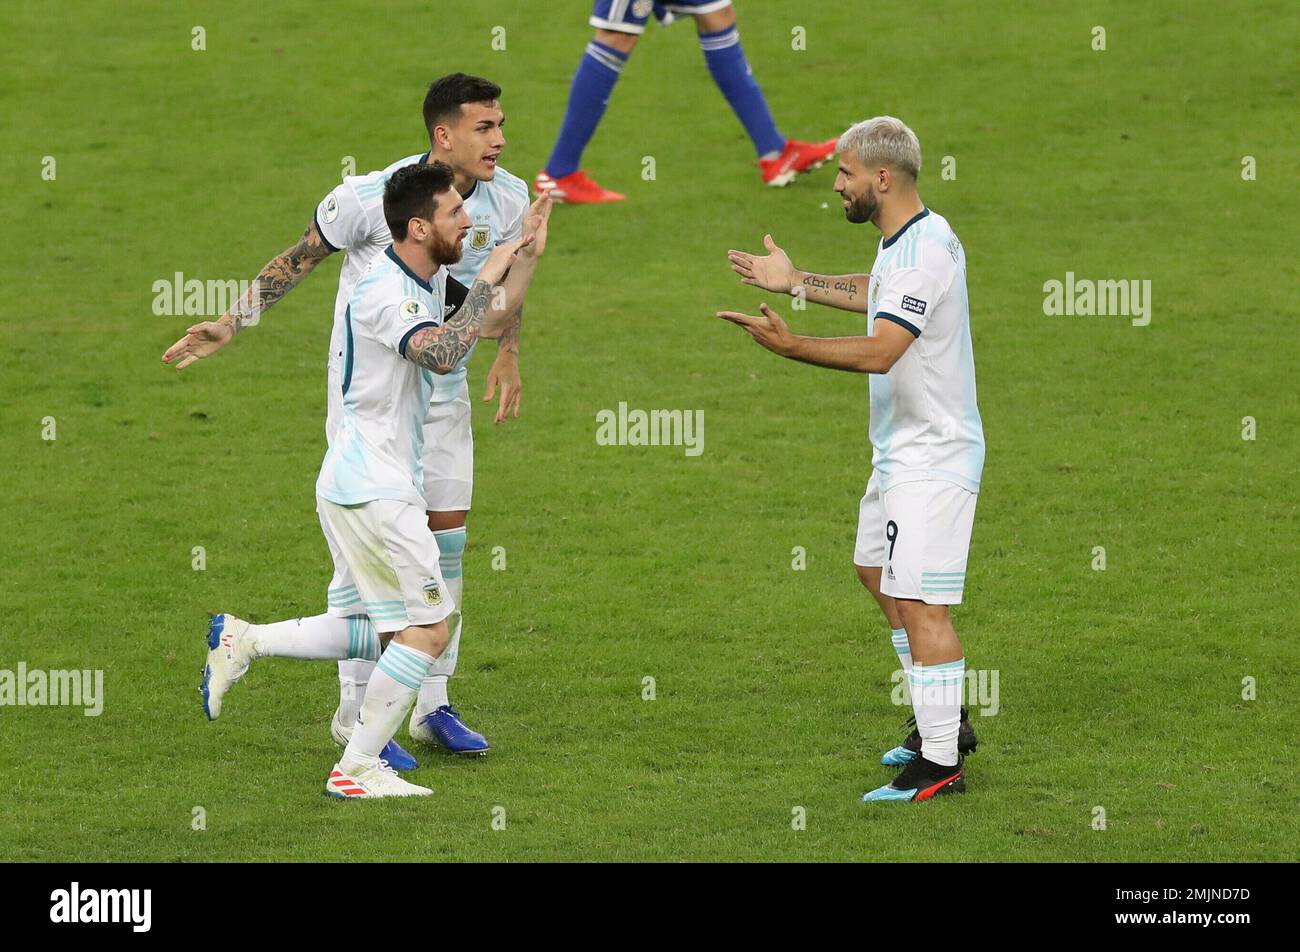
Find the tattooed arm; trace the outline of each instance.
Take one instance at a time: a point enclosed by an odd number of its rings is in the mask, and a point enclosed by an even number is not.
[[[504,356],[518,358],[522,321],[522,303],[517,309],[498,339],[498,359]]]
[[[178,370],[219,351],[242,329],[257,323],[262,312],[271,307],[296,286],[323,260],[336,250],[323,239],[314,219],[296,244],[275,257],[263,267],[247,293],[215,322],[203,322],[188,328],[186,335],[166,351],[162,358],[165,363],[175,363]]]
[[[867,313],[867,294],[870,278],[869,274],[824,275],[801,271],[795,271],[796,281],[790,292],[792,296],[802,296],[808,301],[845,310],[863,313]]]
[[[425,327],[415,332],[407,342],[403,355],[407,359],[437,374],[446,374],[455,369],[478,337],[484,317],[490,305],[493,286],[480,277],[469,290],[462,305],[441,325]]]
[[[487,259],[459,307],[439,325],[424,327],[414,333],[407,342],[402,356],[437,374],[446,374],[452,371],[466,355],[479,336],[483,336],[485,326],[504,322],[505,309],[497,309],[498,316],[493,317],[493,301],[501,289],[495,286],[515,261],[520,251],[533,243],[534,236],[528,235],[517,240],[498,245]],[[500,336],[500,326],[490,336]]]
[[[763,241],[770,254],[760,256],[735,250],[728,251],[728,257],[733,271],[741,276],[742,283],[757,286],[776,293],[788,294],[824,305],[861,313],[867,312],[868,274],[825,275],[805,272],[795,268],[787,254],[774,241],[770,235],[766,235]]]

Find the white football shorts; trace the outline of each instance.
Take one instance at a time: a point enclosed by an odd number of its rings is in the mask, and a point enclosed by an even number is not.
[[[934,480],[903,482],[881,492],[877,474],[873,471],[861,501],[854,562],[861,567],[882,567],[881,592],[892,597],[946,605],[961,604],[977,495],[951,482]]]
[[[430,626],[449,617],[456,608],[441,574],[436,536],[428,529],[426,512],[408,503],[392,500],[378,500],[346,507],[317,496],[317,511],[335,568],[327,594],[328,614],[343,617],[367,614],[380,634],[400,631],[411,625]]]
[[[471,406],[467,380],[463,377],[458,381],[437,380],[424,425],[424,444],[422,458],[424,493],[427,509],[435,512],[464,511],[470,510],[473,484],[473,439],[471,423]]]

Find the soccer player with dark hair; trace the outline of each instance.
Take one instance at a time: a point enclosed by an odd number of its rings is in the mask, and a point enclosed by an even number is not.
[[[260,272],[250,294],[217,321],[197,324],[162,357],[180,369],[217,352],[298,284],[324,259],[340,249],[346,252],[340,274],[328,363],[326,439],[332,443],[340,425],[346,305],[362,273],[392,239],[382,208],[385,184],[399,168],[442,161],[452,169],[455,190],[463,198],[470,225],[463,241],[463,257],[449,266],[451,277],[468,287],[496,245],[521,237],[527,217],[537,217],[539,205],[530,210],[527,184],[497,165],[505,143],[499,85],[483,78],[455,72],[430,84],[422,110],[430,148],[366,175],[348,176],[321,201],[299,243],[272,259]],[[413,738],[459,754],[482,754],[490,748],[487,737],[465,725],[448,697],[448,681],[456,669],[461,633],[462,569],[473,480],[473,445],[466,369],[472,347],[454,371],[437,378],[427,417],[423,472],[428,527],[437,537],[445,579],[457,606],[449,648],[431,669],[414,710],[410,727]],[[520,388],[518,356],[522,310],[520,306],[499,338],[496,358],[487,377],[484,399],[489,401],[501,389],[496,423],[519,414]],[[345,745],[363,700],[373,661],[354,659],[339,663],[340,701],[330,726],[335,742]],[[397,769],[414,769],[415,759],[394,742],[384,756]],[[342,622],[327,613],[286,623],[337,628]]]
[[[338,659],[360,656],[377,662],[359,717],[324,787],[327,794],[344,799],[423,796],[432,789],[406,782],[382,756],[414,702],[429,669],[450,646],[449,620],[458,606],[444,575],[440,547],[428,530],[421,470],[428,407],[435,398],[435,379],[455,372],[479,336],[499,336],[528,284],[546,238],[545,216],[527,236],[496,246],[468,289],[457,287],[447,270],[462,258],[462,244],[472,225],[447,164],[411,164],[394,171],[383,187],[382,212],[393,239],[380,254],[373,256],[350,292],[345,307],[339,427],[331,441],[316,484],[317,512],[335,567],[329,589],[331,626],[284,622],[256,625],[224,612],[213,617],[209,630],[207,659],[200,688],[207,717],[219,718],[227,692],[259,658]],[[493,289],[498,283],[505,300],[494,308]]]

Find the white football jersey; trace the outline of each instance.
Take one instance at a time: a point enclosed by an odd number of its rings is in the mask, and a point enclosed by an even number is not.
[[[344,351],[344,315],[354,287],[370,261],[393,241],[383,213],[383,192],[389,177],[399,168],[428,160],[428,152],[403,158],[384,169],[361,176],[348,176],[321,201],[315,213],[316,225],[325,241],[335,250],[345,250],[347,254],[341,268],[330,347],[330,366],[336,371]],[[519,238],[529,202],[528,189],[524,182],[504,169],[498,168],[492,181],[478,181],[465,200],[465,209],[473,224],[462,244],[463,259],[451,268],[451,274],[469,288],[495,244]],[[453,389],[463,381],[472,349],[458,368],[439,383],[440,391]]]
[[[441,325],[445,316],[447,270],[441,267],[427,283],[411,272],[390,247],[372,259],[349,296],[343,319],[342,407],[338,430],[331,441],[317,481],[316,494],[340,505],[354,505],[380,499],[402,501],[424,509],[422,458],[425,419],[432,395],[435,374],[403,357],[409,339],[419,329]]]
[[[943,480],[978,493],[986,450],[977,403],[964,249],[946,219],[926,208],[887,241],[882,239],[871,271],[868,300],[868,334],[879,320],[888,320],[900,325],[917,337],[887,374],[870,375],[870,436],[873,446],[873,464],[883,491],[893,485],[916,480]]]
[[[528,187],[521,179],[498,167],[492,181],[478,181],[465,200],[465,210],[472,222],[470,231],[462,243],[463,258],[449,268],[450,275],[467,288],[471,287],[495,245],[521,238],[523,222],[530,204]],[[455,371],[437,378],[435,397],[441,399],[456,392],[467,375],[467,366],[477,344],[476,340]]]

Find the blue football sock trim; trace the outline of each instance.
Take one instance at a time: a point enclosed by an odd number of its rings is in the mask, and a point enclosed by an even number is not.
[[[434,660],[426,654],[399,644],[391,643],[380,657],[377,667],[395,680],[413,690],[418,691],[420,684]]]

